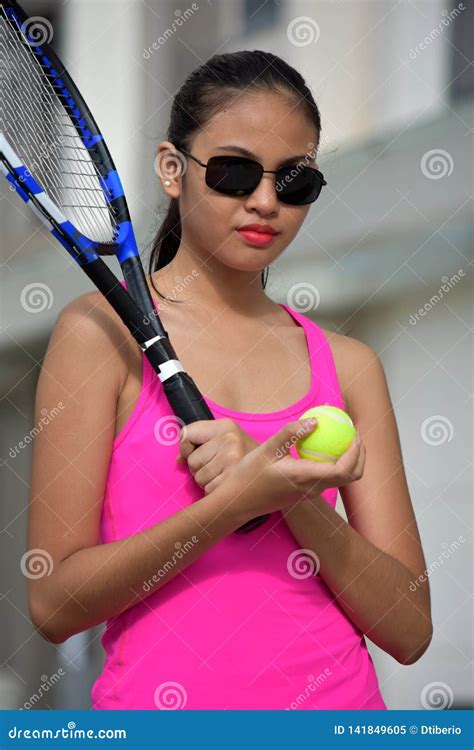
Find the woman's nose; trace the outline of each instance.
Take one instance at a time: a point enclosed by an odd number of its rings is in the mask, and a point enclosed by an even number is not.
[[[246,207],[256,209],[263,213],[268,214],[276,212],[279,204],[275,184],[275,175],[271,174],[263,174],[262,178],[253,192],[246,197]]]

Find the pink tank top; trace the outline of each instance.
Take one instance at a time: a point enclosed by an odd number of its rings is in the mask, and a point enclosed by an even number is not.
[[[374,666],[361,631],[351,622],[321,578],[315,575],[311,555],[300,546],[278,511],[267,523],[247,534],[229,534],[162,587],[120,615],[108,621],[101,641],[106,654],[104,669],[92,687],[92,709],[146,710],[193,709],[385,709]],[[161,383],[143,354],[141,393],[130,417],[114,441],[103,504],[100,531],[101,544],[123,539],[155,525],[203,496],[186,464],[176,465],[179,427],[164,395]],[[325,403],[345,409],[331,351],[321,327],[285,304],[281,305],[305,331],[312,372],[312,384],[306,395],[285,409],[268,413],[237,412],[205,398],[216,419],[231,418],[261,444],[288,421],[298,419],[307,408]],[[322,496],[333,508],[336,504],[337,488],[328,488]],[[175,562],[187,551],[176,544]],[[157,568],[155,581],[165,574]],[[293,446],[290,454],[299,458]]]

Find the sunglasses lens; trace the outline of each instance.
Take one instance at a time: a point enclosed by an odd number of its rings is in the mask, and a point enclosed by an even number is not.
[[[208,160],[206,172],[206,184],[212,189],[225,194],[238,197],[249,194],[255,189],[259,182],[263,173],[263,169],[257,162],[239,157],[212,157]]]
[[[321,173],[309,167],[295,165],[293,166],[284,167],[277,172],[276,179],[276,188],[279,200],[285,203],[295,205],[302,205],[314,202],[318,197],[324,183],[324,179]]]

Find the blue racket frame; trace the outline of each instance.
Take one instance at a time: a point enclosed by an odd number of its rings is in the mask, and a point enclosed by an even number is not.
[[[26,33],[27,15],[15,0],[7,0],[0,3],[8,19],[19,27],[30,52],[36,55],[42,68],[54,82],[55,92],[74,124],[81,140],[98,170],[100,183],[115,221],[115,235],[112,242],[102,243],[91,239],[79,231],[46,193],[22,161],[5,134],[0,131],[0,169],[8,181],[51,233],[62,245],[110,303],[141,347],[161,381],[168,401],[175,415],[185,424],[214,417],[198,388],[179,360],[157,313],[146,281],[122,184],[103,137],[82,96],[57,56],[47,43],[37,44],[34,38]],[[115,255],[119,261],[129,293],[128,293],[102,259],[102,255]],[[259,526],[271,516],[267,514],[251,520],[235,531],[246,534]]]

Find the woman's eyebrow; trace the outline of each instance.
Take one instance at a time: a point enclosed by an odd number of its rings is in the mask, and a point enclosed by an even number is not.
[[[228,144],[230,145],[216,146],[216,150],[231,150],[236,151],[245,156],[249,158],[256,159],[258,160],[258,157],[250,151],[240,146],[232,144]],[[290,156],[279,162],[278,166],[281,166],[293,161],[300,160],[309,159],[307,154],[298,155]]]

